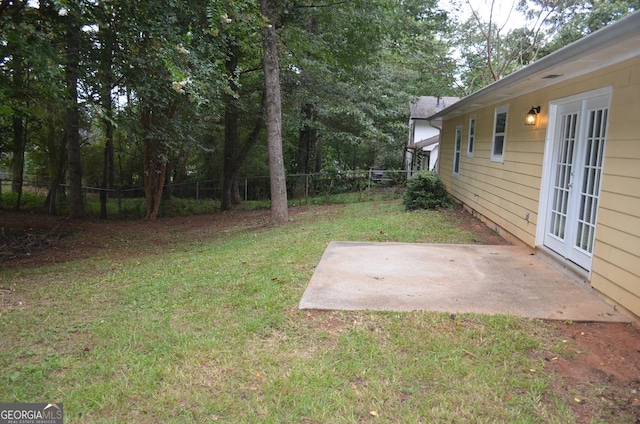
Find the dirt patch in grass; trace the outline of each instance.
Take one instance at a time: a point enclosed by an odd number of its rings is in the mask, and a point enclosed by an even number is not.
[[[451,208],[444,211],[443,212],[448,222],[472,234],[475,243],[479,244],[496,245],[501,245],[510,244],[509,242],[488,227],[470,213],[459,204],[457,204]]]
[[[0,211],[0,225],[3,237],[0,241],[0,270],[44,266],[99,255],[110,255],[115,259],[171,246],[175,242],[187,239],[194,241],[220,237],[231,231],[252,231],[268,226],[270,212],[265,210],[226,212],[185,217],[159,219],[155,221],[77,221],[49,215],[7,211]],[[628,324],[579,323],[545,322],[559,340],[567,340],[567,355],[560,357],[543,354],[547,371],[553,375],[553,390],[572,408],[580,423],[598,422],[617,423],[640,423],[640,330]],[[473,234],[477,244],[508,244],[505,240],[461,208],[444,211],[449,222]],[[344,323],[329,312],[307,312],[307,319],[331,333],[342,330]],[[291,212],[293,218],[301,214],[316,214],[326,217],[329,209],[336,210],[342,206],[330,205],[294,208]],[[19,306],[7,282],[0,278],[0,295],[4,307]]]
[[[606,323],[568,323],[548,322],[555,329],[557,337],[568,344],[568,355],[561,357],[545,357],[546,369],[560,377],[554,380],[554,390],[569,404],[581,423],[599,422],[614,423],[640,423],[640,331],[630,324]]]
[[[99,254],[111,254],[114,259],[168,246],[179,241],[189,240],[194,241],[221,236],[230,231],[269,226],[269,210],[253,210],[251,211],[236,211],[194,216],[158,219],[153,221],[141,220],[114,220],[110,221],[88,220],[81,221],[57,216],[24,212],[0,211],[0,229],[3,233],[12,235],[11,245],[28,246],[29,242],[28,238],[40,234],[53,234],[56,242],[35,244],[29,249],[14,249],[7,243],[0,240],[0,269],[37,267],[90,257]]]

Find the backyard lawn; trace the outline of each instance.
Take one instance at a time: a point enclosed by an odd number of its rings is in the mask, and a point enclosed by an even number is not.
[[[640,333],[631,325],[548,322],[513,317],[466,314],[316,311],[298,310],[298,302],[327,244],[332,240],[449,243],[501,243],[505,242],[460,209],[406,212],[399,200],[292,208],[290,223],[276,227],[268,224],[269,210],[240,211],[147,221],[72,222],[65,218],[0,211],[3,235],[23,235],[42,242],[33,250],[20,253],[0,264],[0,402],[62,402],[67,423],[166,423],[200,422],[251,423],[430,423],[434,422],[569,423],[632,423],[640,421]]]

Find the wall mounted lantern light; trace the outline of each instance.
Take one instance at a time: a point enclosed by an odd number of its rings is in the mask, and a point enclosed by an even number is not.
[[[536,125],[538,119],[538,115],[540,112],[541,108],[542,107],[538,106],[536,107],[532,107],[526,116],[525,123],[527,125]]]

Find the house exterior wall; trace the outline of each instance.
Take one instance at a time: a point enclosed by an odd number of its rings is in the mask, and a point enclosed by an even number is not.
[[[409,145],[439,135],[439,130],[431,125],[429,122],[423,119],[411,119],[409,124],[410,128],[410,134],[408,143]],[[413,166],[414,160],[413,154],[417,154],[408,149],[405,156],[405,161],[407,173],[410,177],[414,172],[418,172],[424,170],[434,170],[434,169],[438,162],[439,151],[438,146],[431,146],[426,150],[424,150],[425,153],[429,152],[429,161],[428,168],[426,163],[422,163],[419,170]]]
[[[418,142],[432,137],[438,135],[438,129],[431,126],[429,122],[425,120],[412,120],[413,124],[413,130],[412,139],[410,143]]]
[[[607,87],[611,87],[611,99],[593,261],[588,283],[612,301],[640,317],[640,133],[636,124],[640,115],[640,57],[636,57],[607,68],[475,111],[476,117],[476,135],[473,158],[461,154],[459,176],[453,176],[454,139],[456,126],[463,125],[462,151],[466,151],[470,114],[444,120],[441,138],[440,175],[452,195],[487,220],[490,225],[507,237],[512,236],[532,248],[542,244],[537,226],[540,221],[538,214],[550,103],[559,99]],[[508,105],[507,132],[503,163],[490,161],[495,107]],[[540,105],[542,109],[537,126],[524,125],[525,115],[530,108]]]

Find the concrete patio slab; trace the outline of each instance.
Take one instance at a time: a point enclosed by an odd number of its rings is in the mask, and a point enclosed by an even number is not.
[[[540,319],[612,322],[631,322],[626,317],[616,311],[588,289],[534,254],[527,248],[516,246],[382,243],[330,242],[299,303],[301,309],[408,311],[421,310],[455,313],[507,314]]]

